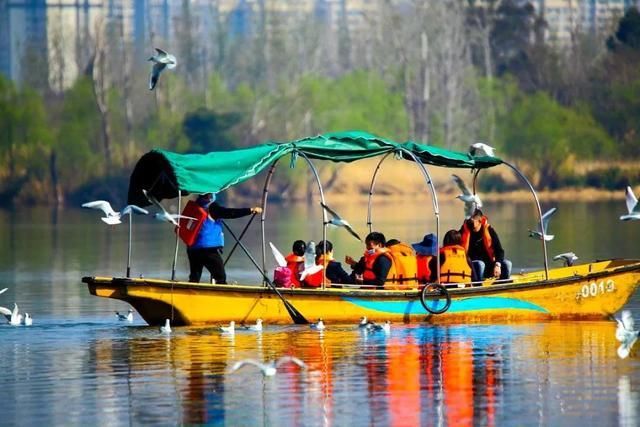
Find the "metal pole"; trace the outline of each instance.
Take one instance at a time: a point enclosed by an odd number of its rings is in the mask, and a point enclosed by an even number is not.
[[[171,279],[173,281],[175,280],[176,270],[177,258],[179,246],[179,233],[176,233],[176,239],[174,255],[172,266],[172,270]],[[178,213],[181,213],[181,193],[179,189],[178,192]]]
[[[400,146],[400,150],[405,153],[409,155],[417,164],[425,179],[432,193],[432,202],[434,210],[436,221],[436,237],[439,247],[440,226],[439,211],[439,207],[437,199],[437,195],[431,178],[426,167],[417,157],[412,151],[404,147]],[[436,254],[436,268],[437,278],[436,283],[440,284],[440,260],[439,249]]]
[[[278,159],[276,159],[272,164],[268,172],[263,189],[262,199],[261,204],[262,211],[261,216],[261,231],[262,253],[262,269],[264,273],[266,270],[266,245],[265,230],[266,208],[268,196],[268,188],[270,184]],[[267,286],[266,282],[263,278],[263,286]]]
[[[133,210],[129,213],[129,223],[128,244],[127,266],[126,273],[126,277],[130,279],[130,272],[131,268],[130,266],[131,260],[132,238],[132,217],[134,213]]]
[[[385,154],[378,163],[375,169],[370,185],[368,199],[367,220],[367,224],[370,234],[372,231],[372,200],[373,192],[378,172],[382,164],[385,160],[392,152],[388,152],[390,153]]]
[[[509,167],[526,183],[533,195],[539,216],[539,221],[542,225],[542,212],[538,197],[536,192],[529,180],[513,165],[503,160],[503,163]],[[545,276],[545,280],[549,280],[548,261],[548,256],[547,251],[546,242],[543,237],[541,240],[542,241],[544,260]]]
[[[303,151],[297,151],[300,156],[304,158],[307,163],[312,171],[318,185],[320,196],[321,201],[323,205],[326,205],[322,186],[320,178],[316,168]],[[326,210],[322,207],[323,225],[323,231],[322,233],[323,239],[326,243],[326,231],[328,222]],[[325,270],[323,267],[322,274],[322,289],[325,289]]]

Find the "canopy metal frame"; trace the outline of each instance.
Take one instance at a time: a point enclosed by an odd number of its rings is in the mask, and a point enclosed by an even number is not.
[[[367,225],[370,233],[372,230],[372,200],[377,176],[383,163],[391,154],[398,153],[406,153],[417,165],[424,178],[427,185],[431,191],[432,197],[432,201],[436,222],[436,239],[439,243],[440,229],[440,219],[439,208],[436,191],[431,177],[425,165],[417,157],[413,152],[403,147],[399,147],[398,149],[386,153],[379,161],[373,173],[369,189],[368,197],[367,218]],[[436,257],[436,283],[440,284],[440,254],[437,250]]]
[[[530,181],[527,179],[525,175],[521,173],[519,169],[512,164],[506,161],[502,160],[502,163],[508,167],[523,181],[524,181],[533,196],[538,216],[539,223],[542,224],[542,211],[537,193],[534,188]],[[545,280],[549,280],[548,252],[546,242],[544,238],[542,238],[543,258],[545,274]],[[478,176],[481,169],[477,169],[474,174],[473,181],[473,193],[476,194],[476,188]]]
[[[265,231],[266,209],[269,191],[268,190],[276,165],[279,159],[277,159],[272,164],[265,180],[262,198],[261,230],[262,246],[262,265],[263,273],[266,272],[266,242]],[[326,206],[323,188],[319,174],[315,166],[305,153],[299,150],[294,150],[291,154],[292,157],[298,155],[304,159],[312,172],[318,187],[321,203]],[[327,236],[327,227],[328,223],[326,210],[322,207],[322,241],[326,242]],[[325,289],[325,268],[322,271],[322,289]],[[266,286],[266,284],[263,279],[263,285]]]

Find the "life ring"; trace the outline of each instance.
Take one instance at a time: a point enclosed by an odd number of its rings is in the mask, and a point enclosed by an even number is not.
[[[420,294],[420,300],[423,306],[429,313],[434,314],[441,314],[447,311],[451,304],[451,298],[449,293],[443,285],[433,283],[435,284],[428,284],[424,286]],[[427,296],[432,297],[442,296],[447,300],[442,308],[437,309],[432,306],[431,307],[427,304],[425,300]],[[431,300],[434,298],[428,298]]]

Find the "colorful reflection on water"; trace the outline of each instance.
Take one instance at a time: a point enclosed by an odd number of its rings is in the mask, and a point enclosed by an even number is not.
[[[162,336],[156,328],[100,322],[80,324],[48,324],[46,319],[29,329],[0,325],[3,356],[0,360],[0,397],[4,421],[16,425],[49,421],[56,424],[142,424],[309,425],[384,425],[405,426],[428,425],[637,425],[640,390],[640,359],[618,360],[613,322],[594,322],[451,326],[393,325],[391,333],[369,332],[352,325],[332,325],[322,333],[300,326],[268,326],[262,333],[242,331],[230,336],[211,328],[175,328],[171,337]],[[285,355],[295,355],[306,362],[307,370],[292,364],[283,364],[274,377],[265,377],[257,367],[246,366],[231,374],[230,368],[236,361],[251,358],[268,361]]]

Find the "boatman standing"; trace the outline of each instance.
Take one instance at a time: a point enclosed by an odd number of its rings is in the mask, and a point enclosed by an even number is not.
[[[203,266],[208,269],[216,284],[226,284],[226,275],[222,255],[224,243],[224,236],[222,219],[229,219],[238,218],[263,212],[261,207],[243,208],[226,208],[216,202],[216,197],[214,193],[200,194],[195,202],[199,208],[206,210],[208,214],[200,227],[194,242],[188,246],[187,251],[190,267],[189,282],[199,282],[202,274]]]

